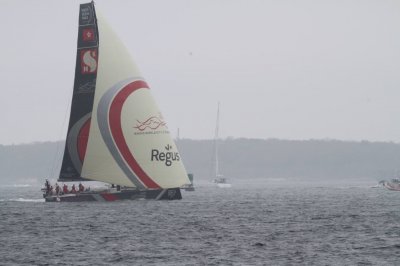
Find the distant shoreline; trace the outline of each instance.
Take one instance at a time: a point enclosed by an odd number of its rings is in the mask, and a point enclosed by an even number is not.
[[[226,177],[240,180],[248,178],[282,178],[290,180],[379,180],[393,177],[400,174],[400,144],[392,142],[350,141],[334,140],[299,140],[227,138],[220,141],[220,157],[221,171]],[[0,145],[0,168],[2,172],[0,180],[5,181],[23,180],[27,177],[40,180],[49,176],[57,176],[64,149],[64,141],[48,141],[14,145]],[[207,140],[177,139],[176,143],[182,159],[188,172],[193,173],[195,180],[211,180],[213,141]]]

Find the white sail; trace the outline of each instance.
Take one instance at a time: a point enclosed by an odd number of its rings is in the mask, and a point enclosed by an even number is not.
[[[220,104],[218,101],[217,116],[216,125],[214,138],[215,152],[215,176],[213,182],[217,184],[219,186],[217,187],[225,188],[232,187],[230,186],[232,185],[227,183],[227,179],[220,173],[219,164],[219,122],[220,108]]]
[[[89,179],[138,188],[168,188],[179,187],[189,181],[176,146],[171,137],[165,122],[152,96],[149,88],[141,76],[139,71],[132,61],[129,53],[116,35],[101,15],[97,11],[97,17],[99,36],[99,50],[97,72],[97,78],[88,144],[82,168],[82,177]]]

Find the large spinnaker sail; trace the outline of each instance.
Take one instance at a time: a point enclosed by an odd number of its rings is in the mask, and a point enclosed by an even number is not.
[[[68,130],[61,169],[58,181],[69,181],[84,180],[81,174],[83,162],[85,156],[91,120],[91,116],[95,91],[96,80],[98,64],[98,30],[93,2],[80,5],[79,20],[79,25],[76,62],[74,86]]]
[[[89,131],[90,132],[82,168],[81,176],[88,179],[143,189],[171,188],[178,187],[189,182],[186,171],[182,163],[178,150],[169,132],[166,124],[152,96],[148,85],[141,76],[139,71],[133,62],[128,52],[117,36],[103,18],[101,14],[97,14],[97,22],[100,39],[96,87]]]

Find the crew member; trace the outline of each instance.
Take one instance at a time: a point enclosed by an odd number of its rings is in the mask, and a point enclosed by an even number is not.
[[[50,184],[47,178],[45,182],[46,194],[48,195],[50,192]]]
[[[63,192],[64,194],[68,194],[68,187],[65,183],[63,186]]]
[[[61,190],[57,182],[56,184],[56,188],[55,189],[57,197],[59,195]]]

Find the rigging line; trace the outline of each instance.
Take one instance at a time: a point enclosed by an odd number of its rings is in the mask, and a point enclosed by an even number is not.
[[[215,145],[215,140],[212,140],[211,138],[210,143],[212,149],[211,150],[212,157],[211,155],[210,159],[211,159],[210,165],[209,176],[214,178],[213,179],[213,181],[216,177],[215,175],[214,177],[216,166],[216,162]]]
[[[214,138],[212,141],[212,152],[211,161],[210,176],[214,176],[214,180],[218,176],[219,172],[218,151],[218,147],[219,129],[219,110],[220,104],[218,101],[217,114],[216,125],[214,133]]]
[[[57,143],[56,147],[55,156],[53,157],[53,161],[51,165],[51,170],[50,174],[51,176],[55,176],[56,168],[56,161],[57,161],[61,158],[62,161],[62,149],[63,145],[65,148],[65,142],[60,141],[65,133],[64,128],[67,122],[69,115],[70,112],[67,111],[71,109],[72,101],[72,97],[69,97],[69,100],[65,110],[64,115],[63,122],[59,132],[58,137],[59,141]],[[74,86],[72,86],[72,91],[71,93],[71,89],[68,94],[73,96],[73,92]]]
[[[219,149],[218,151],[219,128],[219,116],[220,108],[220,104],[218,101],[217,118],[216,122],[215,137],[215,155],[216,173],[215,171],[216,178],[218,177],[219,173],[219,160],[218,155]]]

